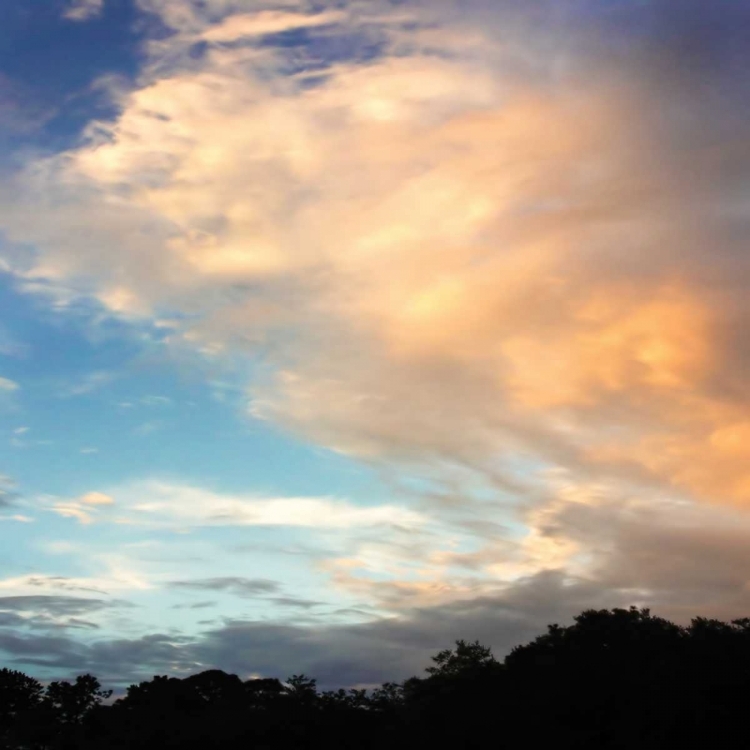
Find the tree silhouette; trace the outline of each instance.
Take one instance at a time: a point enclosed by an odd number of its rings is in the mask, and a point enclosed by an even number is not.
[[[76,677],[74,684],[66,681],[49,683],[45,693],[44,701],[54,712],[61,723],[66,724],[79,724],[94,706],[98,706],[102,701],[112,696],[112,690],[102,690],[98,679],[90,674],[86,674]]]
[[[41,683],[19,671],[2,668],[0,672],[0,722],[5,722],[13,718],[22,712],[28,711],[40,705],[44,689]]]
[[[431,659],[437,665],[424,670],[432,676],[454,676],[464,673],[473,672],[490,667],[494,667],[497,663],[490,649],[481,645],[477,640],[470,644],[463,640],[456,640],[454,649],[448,649],[441,651]]]

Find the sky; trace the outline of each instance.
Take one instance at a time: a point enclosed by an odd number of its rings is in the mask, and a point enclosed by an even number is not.
[[[479,639],[499,654],[590,607],[642,606],[682,623],[697,615],[728,618],[750,616],[750,247],[750,4],[740,0],[29,0],[0,3],[0,661],[49,680],[92,671],[110,688],[162,674],[185,675],[216,667],[248,677],[305,672],[325,686],[370,686],[416,674],[456,638]]]

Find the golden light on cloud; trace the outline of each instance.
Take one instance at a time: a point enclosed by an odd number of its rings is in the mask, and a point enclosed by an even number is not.
[[[732,218],[705,203],[682,148],[696,133],[676,120],[669,140],[650,117],[656,94],[635,71],[562,64],[542,70],[511,30],[496,44],[475,28],[450,30],[449,56],[430,47],[448,33],[433,26],[409,33],[378,6],[362,21],[357,11],[288,12],[258,6],[257,12],[203,14],[197,7],[153,0],[153,5],[177,34],[154,48],[153,64],[132,91],[120,95],[121,112],[113,122],[90,126],[87,141],[62,156],[37,163],[23,176],[19,193],[32,205],[42,191],[58,230],[53,240],[20,211],[9,223],[9,233],[41,247],[27,280],[88,278],[98,300],[114,314],[186,316],[168,338],[213,356],[262,342],[278,377],[250,385],[254,414],[280,422],[344,453],[428,461],[436,455],[483,466],[524,461],[576,471],[610,471],[719,500],[745,499],[749,489],[743,472],[746,402],[720,385],[728,352],[726,324],[702,275],[710,242],[730,236],[719,224]],[[387,52],[368,60],[335,62],[317,80],[304,71],[277,75],[289,62],[283,50],[246,41],[258,35],[331,24],[353,34],[377,26]],[[188,62],[184,53],[197,38],[208,44],[200,61]],[[714,151],[704,179],[721,180]],[[104,238],[112,238],[117,267],[107,262]],[[86,223],[90,238],[75,230]]]
[[[91,506],[105,506],[114,504],[114,499],[110,496],[100,492],[89,492],[79,499],[81,503]]]
[[[521,404],[535,408],[595,405],[602,400],[607,392],[630,392],[636,399],[638,391],[652,391],[657,398],[670,398],[669,391],[697,388],[709,373],[712,363],[710,317],[704,305],[684,291],[667,286],[648,291],[653,298],[644,300],[613,287],[610,291],[596,291],[596,298],[574,311],[571,320],[560,320],[558,329],[548,338],[545,334],[513,337],[503,346],[510,363],[510,387]]]

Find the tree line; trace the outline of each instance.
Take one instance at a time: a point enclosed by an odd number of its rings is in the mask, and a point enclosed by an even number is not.
[[[501,662],[480,642],[456,641],[454,647],[437,653],[423,676],[385,684],[374,690],[319,691],[315,679],[295,674],[284,681],[274,678],[244,680],[219,670],[210,670],[182,679],[162,675],[129,687],[125,696],[113,701],[92,674],[45,685],[19,671],[0,669],[0,747],[4,750],[83,750],[247,748],[257,750],[292,748],[360,749],[397,747],[526,748],[542,743],[569,750],[624,748],[647,750],[682,747],[750,748],[750,618],[726,622],[698,617],[685,627],[652,615],[648,609],[585,610],[570,626],[553,625],[530,643],[516,647]]]

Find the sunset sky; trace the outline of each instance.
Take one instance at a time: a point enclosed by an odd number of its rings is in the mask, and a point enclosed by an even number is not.
[[[456,638],[480,639],[498,654],[588,607],[644,606],[683,623],[693,616],[750,617],[750,2],[735,0],[5,0],[0,9],[0,663],[48,679],[93,671],[106,686],[217,667],[243,676],[310,673],[324,686],[370,685],[415,674]]]

